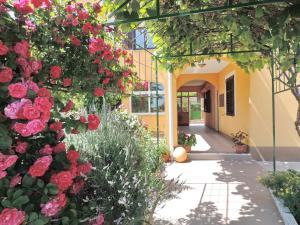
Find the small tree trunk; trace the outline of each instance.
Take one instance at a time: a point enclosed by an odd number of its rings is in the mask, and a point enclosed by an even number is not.
[[[291,90],[296,99],[298,103],[297,118],[296,116],[295,126],[298,134],[300,137],[300,95],[299,91],[300,92],[298,87],[296,87]]]

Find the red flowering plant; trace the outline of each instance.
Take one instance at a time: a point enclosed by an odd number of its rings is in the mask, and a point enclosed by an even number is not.
[[[135,76],[130,69],[132,61],[125,51],[112,48],[109,42],[108,35],[99,21],[99,13],[101,6],[96,3],[86,7],[78,3],[70,3],[65,6],[49,0],[17,0],[10,4],[4,0],[0,0],[0,156],[0,224],[12,225],[27,224],[95,224],[100,225],[104,223],[104,215],[94,210],[87,202],[81,201],[75,197],[84,186],[92,167],[91,163],[82,161],[79,154],[72,145],[67,147],[63,141],[65,131],[75,134],[88,130],[96,130],[102,120],[95,114],[75,118],[67,113],[74,109],[73,100],[63,101],[59,98],[62,92],[71,96],[79,93],[88,98],[102,98],[108,92],[119,94],[125,93],[127,88],[134,82]],[[124,57],[125,64],[120,63],[120,57]]]

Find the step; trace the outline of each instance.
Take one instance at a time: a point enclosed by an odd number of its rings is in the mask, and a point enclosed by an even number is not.
[[[225,153],[189,153],[189,159],[192,160],[253,160],[253,159],[250,154],[243,154]]]

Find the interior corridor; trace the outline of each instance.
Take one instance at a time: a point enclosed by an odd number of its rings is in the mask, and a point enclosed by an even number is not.
[[[194,134],[196,135],[197,143],[196,145],[192,147],[192,152],[207,153],[233,153],[235,152],[233,146],[233,144],[229,137],[226,137],[222,135],[214,130],[205,126],[203,122],[199,124],[190,124],[190,126],[179,126],[178,129],[180,132],[184,132],[188,134]]]

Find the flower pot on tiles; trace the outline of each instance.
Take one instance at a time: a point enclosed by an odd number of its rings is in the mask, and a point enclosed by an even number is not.
[[[162,154],[162,158],[165,163],[171,162],[171,155],[168,151],[168,153],[164,153]]]
[[[249,147],[246,143],[245,145],[245,141],[248,136],[249,135],[244,132],[240,131],[239,132],[231,134],[233,143],[234,143],[234,146],[236,153],[241,154],[245,153],[249,153]]]
[[[186,151],[188,153],[192,152],[191,151],[191,147],[195,145],[196,143],[196,138],[195,134],[187,134],[183,132],[180,132],[178,135],[178,141],[179,147],[183,147]]]

